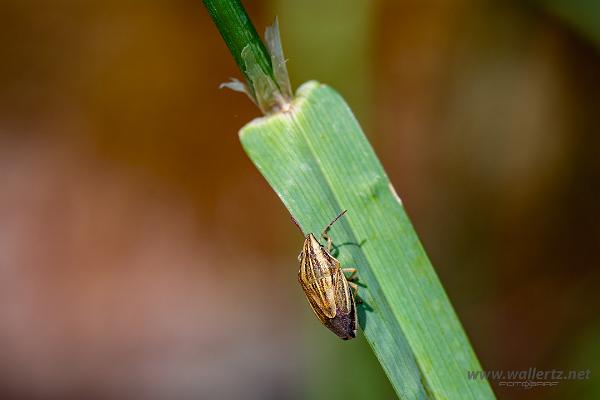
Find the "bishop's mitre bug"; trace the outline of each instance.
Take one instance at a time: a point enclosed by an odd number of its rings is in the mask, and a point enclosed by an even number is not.
[[[358,290],[358,286],[354,282],[356,278],[356,268],[341,268],[340,262],[330,254],[332,247],[332,241],[328,234],[329,228],[348,210],[344,210],[331,221],[324,229],[321,236],[327,243],[326,247],[320,244],[313,233],[309,233],[304,240],[303,248],[298,257],[300,264],[298,275],[299,281],[312,309],[322,324],[344,340],[353,339],[356,335],[356,309],[354,297]],[[297,227],[302,231],[297,221],[292,218]],[[348,277],[344,276],[344,272],[349,273]]]

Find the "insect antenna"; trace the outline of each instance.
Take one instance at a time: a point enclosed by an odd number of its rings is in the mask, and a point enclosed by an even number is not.
[[[325,228],[323,231],[322,236],[327,237],[327,233],[328,231],[336,221],[348,211],[349,210],[344,210],[338,214]]]

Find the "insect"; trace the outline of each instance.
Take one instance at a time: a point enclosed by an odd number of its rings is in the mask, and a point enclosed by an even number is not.
[[[356,335],[356,309],[354,297],[358,290],[358,286],[354,282],[356,278],[356,268],[341,268],[340,262],[330,254],[332,247],[332,241],[328,234],[329,228],[348,210],[344,210],[339,214],[326,226],[321,235],[326,242],[326,247],[319,242],[313,233],[309,233],[305,238],[302,250],[298,257],[300,265],[298,276],[299,281],[312,309],[322,324],[344,340],[353,339]],[[301,229],[296,220],[292,218],[293,222]],[[349,273],[348,279],[343,273]]]

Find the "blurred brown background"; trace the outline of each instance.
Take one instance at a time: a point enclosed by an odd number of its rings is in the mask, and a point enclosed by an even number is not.
[[[1,1],[0,50],[0,398],[263,399],[390,399],[393,393],[363,339],[343,344],[316,322],[296,282],[296,256],[301,240],[285,209],[243,153],[235,132],[259,112],[244,96],[217,89],[219,83],[240,75],[199,0],[105,1]],[[293,85],[315,78],[338,88],[355,110],[405,204],[485,369],[592,369],[591,381],[564,382],[552,389],[494,388],[500,399],[600,399],[600,328],[598,294],[600,255],[600,147],[598,129],[600,107],[600,11],[593,1],[454,1],[278,0],[244,2],[259,31],[278,14]]]

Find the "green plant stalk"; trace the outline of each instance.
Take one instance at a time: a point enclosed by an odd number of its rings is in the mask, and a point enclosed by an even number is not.
[[[254,89],[254,82],[247,70],[246,61],[241,53],[247,48],[251,52],[252,56],[264,74],[274,79],[274,74],[270,55],[256,31],[244,8],[239,0],[203,0],[203,2],[220,33],[247,82],[252,96],[255,96]]]
[[[456,315],[425,253],[397,195],[359,125],[344,100],[332,88],[310,81],[299,89],[290,111],[256,119],[241,129],[240,138],[246,152],[305,232],[320,232],[324,224],[341,210],[348,209],[348,214],[333,227],[331,235],[337,245],[346,244],[339,248],[339,258],[343,266],[357,266],[361,282],[365,285],[360,294],[365,303],[360,308],[360,326],[400,398],[405,399],[488,399],[495,398],[486,380],[467,380],[467,371],[481,368]]]

